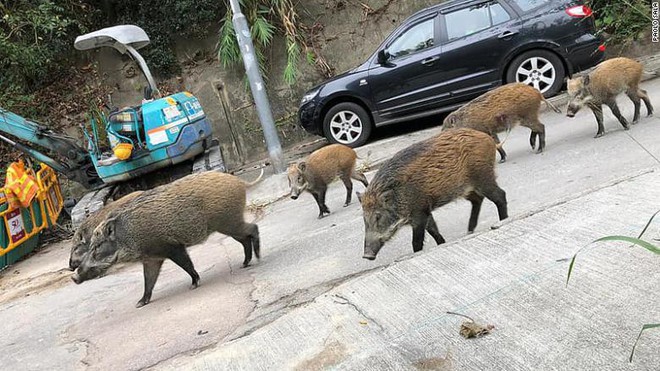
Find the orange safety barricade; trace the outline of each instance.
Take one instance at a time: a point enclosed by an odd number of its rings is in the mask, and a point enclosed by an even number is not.
[[[17,207],[21,206],[27,208],[37,194],[39,190],[38,186],[31,170],[32,169],[26,170],[23,161],[10,163],[7,170],[5,184],[5,194],[9,202],[12,207]]]
[[[36,194],[32,197],[32,201],[25,207],[18,201],[18,205],[10,203],[9,191],[6,187],[0,189],[0,269],[16,261],[33,250],[38,240],[37,236],[40,232],[56,223],[63,206],[63,200],[60,185],[56,174],[53,169],[42,163],[40,169],[35,175],[32,169],[23,169],[24,173],[29,173],[36,187]]]

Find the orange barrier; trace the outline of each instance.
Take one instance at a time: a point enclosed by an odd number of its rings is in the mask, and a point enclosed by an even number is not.
[[[0,189],[0,269],[16,261],[33,250],[38,245],[38,236],[40,232],[56,223],[63,206],[63,199],[59,181],[55,172],[45,164],[41,164],[39,171],[35,174],[33,169],[26,168],[36,180],[39,189],[36,196],[28,207],[14,207],[8,202],[4,187]]]

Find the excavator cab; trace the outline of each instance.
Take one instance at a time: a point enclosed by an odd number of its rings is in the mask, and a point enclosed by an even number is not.
[[[109,111],[111,112],[94,115],[91,123],[92,131],[86,133],[91,156],[100,177],[104,183],[113,183],[128,180],[159,169],[191,160],[206,152],[212,151],[216,167],[224,171],[224,166],[216,141],[212,140],[211,126],[197,98],[188,92],[181,92],[162,97],[146,63],[137,50],[149,44],[149,36],[140,28],[133,25],[122,25],[103,29],[77,37],[73,46],[79,50],[89,50],[102,47],[111,47],[123,54],[127,54],[137,63],[148,83],[143,101],[138,105]],[[101,143],[99,137],[107,138],[108,143]]]

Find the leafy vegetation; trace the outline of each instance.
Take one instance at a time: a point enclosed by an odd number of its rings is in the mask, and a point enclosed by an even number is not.
[[[654,254],[660,255],[660,247],[642,239],[643,235],[647,230],[654,219],[660,212],[659,211],[652,215],[642,231],[637,238],[625,236],[618,236],[620,235],[602,237],[594,241],[590,244],[581,248],[575,253],[570,262],[568,271],[566,284],[568,285],[576,260],[578,254],[586,247],[594,243],[608,241],[618,241],[631,243],[644,248]],[[636,347],[644,331],[649,329],[660,328],[660,323],[655,324],[644,324],[633,346],[630,356],[629,361],[632,362]]]
[[[75,0],[47,0],[39,1],[17,0],[19,1],[0,2],[0,68],[3,72],[0,76],[0,97],[3,103],[15,104],[30,100],[29,93],[51,82],[65,70],[70,55],[73,49],[72,40],[73,35],[88,32],[89,19],[95,15],[87,3]]]
[[[589,0],[588,4],[594,11],[596,18],[596,25],[599,31],[608,35],[608,42],[619,44],[639,39],[646,32],[650,29],[651,16],[650,12],[650,8],[648,0]]]
[[[298,73],[298,64],[304,45],[304,40],[300,34],[297,16],[292,0],[241,0],[242,11],[245,15],[251,28],[251,33],[262,72],[266,77],[265,64],[265,51],[271,44],[274,35],[277,31],[285,38],[287,61],[283,77],[288,84],[293,84],[296,80]],[[228,67],[237,64],[241,61],[241,53],[235,35],[232,22],[233,13],[231,11],[227,0],[225,0],[228,10],[222,21],[222,25],[219,33],[218,52],[218,57],[224,67]]]

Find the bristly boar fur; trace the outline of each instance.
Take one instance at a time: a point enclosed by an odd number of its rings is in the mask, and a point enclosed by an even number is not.
[[[509,130],[518,124],[531,128],[530,143],[533,150],[536,146],[536,137],[539,137],[538,153],[542,152],[545,147],[545,127],[539,120],[539,110],[541,102],[544,102],[557,113],[562,112],[545,99],[539,91],[533,87],[522,83],[510,83],[485,93],[448,115],[443,122],[443,130],[454,128],[469,128],[483,132],[491,136],[498,145],[497,149],[503,163],[506,159],[506,153],[501,146],[497,133]]]
[[[339,177],[345,185],[347,193],[344,206],[350,205],[353,186],[351,179],[355,179],[368,186],[367,178],[355,169],[357,154],[353,149],[341,144],[331,144],[315,151],[305,161],[290,165],[288,171],[288,178],[291,191],[291,198],[296,200],[303,191],[311,193],[315,199],[319,208],[319,219],[330,212],[325,202],[325,197],[328,185]]]
[[[412,247],[414,252],[422,250],[425,231],[429,232],[438,245],[446,241],[439,232],[431,211],[461,197],[465,198],[473,204],[467,231],[472,232],[476,227],[483,198],[487,198],[497,205],[500,221],[508,217],[506,195],[496,182],[495,169],[496,144],[489,135],[472,129],[452,129],[406,148],[396,154],[381,167],[371,182],[364,194],[358,194],[363,209],[365,228],[364,258],[373,260],[385,242],[389,240],[402,225],[410,224],[413,229]]]
[[[626,131],[629,129],[629,124],[618,108],[616,97],[624,91],[634,104],[634,115],[632,124],[636,124],[639,120],[641,104],[640,100],[644,101],[649,116],[653,115],[653,109],[647,92],[639,87],[643,71],[641,63],[628,58],[621,58],[610,59],[600,63],[594,70],[585,75],[568,80],[567,85],[569,100],[566,113],[568,117],[573,117],[585,105],[589,107],[595,115],[598,127],[596,138],[601,137],[604,133],[602,104],[607,105]]]
[[[218,232],[232,237],[243,245],[245,258],[242,266],[247,266],[251,260],[253,250],[258,259],[260,250],[258,225],[245,222],[244,215],[246,200],[246,183],[232,175],[214,171],[210,171],[187,176],[169,184],[145,192],[134,200],[130,207],[113,211],[94,231],[90,244],[90,250],[72,278],[76,284],[99,276],[115,263],[138,261],[143,262],[145,286],[144,294],[136,306],[141,307],[149,302],[164,259],[170,259],[186,271],[192,277],[192,288],[198,287],[199,277],[187,252],[187,247],[201,243],[213,232]]]
[[[72,246],[69,263],[69,269],[73,271],[79,266],[82,261],[84,256],[89,250],[89,245],[94,229],[106,218],[108,214],[117,209],[125,207],[131,203],[137,196],[143,193],[142,191],[136,191],[108,204],[95,213],[87,217],[75,232],[72,241]]]

